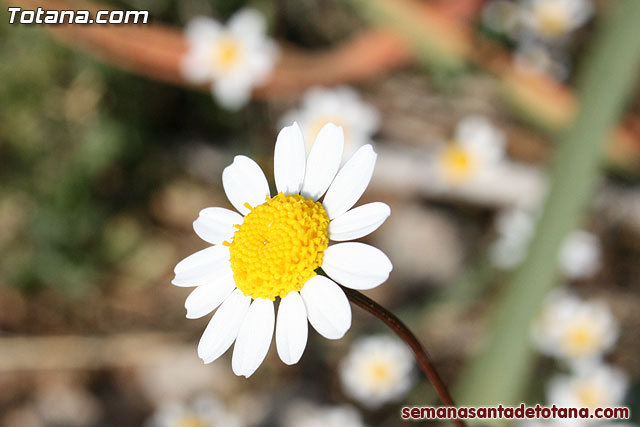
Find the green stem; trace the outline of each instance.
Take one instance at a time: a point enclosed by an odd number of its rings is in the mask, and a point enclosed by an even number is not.
[[[605,140],[620,114],[635,81],[638,61],[640,57],[640,0],[621,0],[596,36],[590,53],[585,62],[579,88],[580,107],[576,120],[560,140],[551,170],[550,189],[528,257],[506,287],[498,303],[489,336],[485,346],[464,376],[461,389],[462,403],[475,405],[516,404],[522,401],[523,389],[527,382],[534,358],[529,345],[529,331],[530,325],[545,296],[557,281],[557,255],[564,238],[579,222],[600,175]]]

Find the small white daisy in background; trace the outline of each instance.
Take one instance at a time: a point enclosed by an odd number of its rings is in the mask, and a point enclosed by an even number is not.
[[[573,366],[577,366],[597,360],[614,345],[618,336],[618,328],[617,323],[608,306],[600,301],[584,301],[577,296],[565,290],[557,290],[550,293],[538,317],[532,327],[532,335],[533,343],[540,352],[569,362]]]
[[[496,224],[497,238],[490,247],[490,255],[494,264],[498,267],[504,269],[512,269],[516,267],[523,261],[527,254],[528,246],[535,233],[535,226],[536,216],[524,210],[516,208],[503,211],[497,217]],[[595,234],[581,230],[576,230],[569,234],[561,247],[558,257],[559,266],[564,277],[574,280],[590,278],[601,269],[601,249],[599,239]]]
[[[593,13],[593,6],[590,0],[521,0],[520,13],[520,22],[523,28],[534,36],[543,40],[553,42],[561,39],[584,24],[590,18]]]
[[[225,26],[210,18],[198,17],[191,20],[186,27],[185,32],[189,47],[182,61],[182,71],[185,79],[196,84],[211,83],[212,93],[221,106],[230,110],[237,110],[248,102],[253,88],[265,82],[272,71],[278,55],[278,47],[266,34],[266,22],[261,13],[254,9],[246,8],[233,15]]]
[[[571,233],[564,242],[559,255],[559,261],[565,276],[571,279],[584,279],[592,276],[599,271],[601,264],[601,251],[600,242],[597,236],[591,233],[582,230],[578,230]]]
[[[345,393],[367,407],[374,408],[386,403],[399,400],[404,397],[412,385],[414,378],[413,373],[414,359],[413,355],[403,342],[387,336],[372,336],[358,340],[354,343],[350,352],[340,364],[340,377]]]
[[[188,405],[178,402],[168,402],[158,408],[151,418],[145,423],[145,427],[241,427],[244,425],[236,415],[231,413],[224,408],[221,402],[212,396],[208,395],[201,395],[194,399],[192,403]]]
[[[306,402],[294,402],[289,408],[285,416],[283,427],[366,427],[360,413],[354,407],[346,405],[334,406],[319,406]]]
[[[471,115],[462,119],[457,126],[453,140],[442,146],[436,156],[435,163],[440,178],[445,185],[454,186],[464,184],[476,179],[489,171],[503,161],[505,148],[505,137],[501,130],[497,129],[485,116]]]
[[[592,409],[599,407],[612,407],[619,406],[623,403],[628,386],[628,378],[624,372],[616,368],[605,365],[596,365],[569,375],[558,375],[550,379],[547,385],[547,401],[549,405],[554,404],[559,407],[586,407]]]
[[[533,217],[522,209],[510,209],[504,211],[499,214],[496,220],[496,229],[498,237],[490,247],[490,251],[491,257],[495,265],[503,269],[512,269],[521,263],[524,259],[526,255],[529,242],[535,230],[535,225]]]
[[[233,373],[247,377],[251,376],[266,357],[275,330],[277,352],[285,364],[298,363],[306,346],[309,322],[321,335],[329,339],[340,339],[351,326],[351,309],[345,293],[336,283],[354,289],[370,289],[382,284],[388,277],[393,266],[387,256],[375,247],[360,242],[344,242],[365,236],[377,229],[390,214],[390,209],[385,203],[375,202],[352,208],[364,192],[372,176],[377,156],[371,145],[364,145],[340,168],[344,143],[342,128],[330,123],[321,128],[307,158],[302,133],[298,124],[281,129],[275,145],[274,172],[278,194],[271,198],[267,179],[258,164],[246,156],[236,156],[233,163],[222,171],[223,187],[230,202],[240,213],[217,207],[203,209],[193,225],[197,236],[213,245],[186,258],[175,267],[174,286],[195,287],[185,302],[188,318],[202,318],[217,308],[198,345],[198,354],[206,364],[216,360],[235,342],[232,360]],[[276,325],[274,306],[276,298],[280,299]],[[330,277],[315,274],[319,267]],[[329,240],[340,242],[329,246]]]
[[[514,62],[517,69],[522,72],[528,74],[539,74],[551,76],[558,81],[563,81],[567,79],[570,71],[569,60],[563,49],[555,49],[545,44],[538,41],[525,39],[517,42],[514,57]]]
[[[344,160],[349,157],[362,146],[372,142],[371,138],[379,129],[380,119],[378,111],[371,105],[363,101],[357,92],[350,87],[340,86],[341,87],[328,88],[316,87],[308,89],[303,96],[299,109],[290,111],[284,114],[280,122],[281,126],[295,122],[299,124],[302,130],[308,149],[310,149],[311,145],[324,125],[328,123],[333,123],[342,127],[345,135]]]

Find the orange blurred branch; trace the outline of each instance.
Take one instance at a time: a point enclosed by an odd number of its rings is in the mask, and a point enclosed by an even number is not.
[[[410,62],[410,52],[402,40],[391,31],[377,30],[364,33],[333,49],[318,53],[308,53],[292,48],[285,48],[269,82],[255,91],[255,96],[262,98],[278,98],[296,95],[311,86],[318,85],[330,86],[342,83],[362,81],[382,74],[393,68],[400,67]],[[193,86],[183,78],[180,71],[180,61],[188,47],[181,30],[155,23],[144,25],[47,25],[46,27],[56,38],[103,60],[132,72],[169,83],[188,86]],[[41,7],[50,10],[73,9],[72,3],[65,0],[50,0],[43,6],[37,0],[22,0],[20,6]],[[95,3],[85,2],[83,8],[93,10],[106,8]],[[204,85],[202,90],[209,90]]]
[[[509,52],[493,43],[476,39],[469,25],[472,15],[481,5],[480,0],[460,0],[458,7],[452,8],[450,1],[420,2],[413,0],[349,0],[361,9],[366,17],[380,28],[365,31],[336,47],[324,51],[311,53],[286,46],[269,82],[254,91],[255,98],[272,99],[292,97],[314,85],[327,86],[364,81],[384,74],[413,62],[415,58],[457,65],[472,64],[495,75],[500,83],[506,99],[519,112],[546,130],[556,131],[566,126],[575,114],[576,108],[575,96],[572,90],[547,76],[523,73],[514,67]],[[45,27],[57,38],[107,62],[141,75],[178,85],[193,86],[181,77],[180,62],[187,46],[181,30],[155,23],[146,25],[54,25]],[[640,160],[640,139],[636,126],[626,126],[614,131],[611,158],[626,167],[636,167]],[[81,4],[83,9],[95,10],[104,6],[90,1],[48,0],[44,7],[51,10],[70,9]],[[23,7],[42,7],[42,3],[36,0],[22,0],[19,5]],[[637,119],[629,119],[626,123],[636,123]],[[197,89],[209,90],[204,86]]]

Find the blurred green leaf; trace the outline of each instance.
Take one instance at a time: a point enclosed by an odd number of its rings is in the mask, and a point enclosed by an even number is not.
[[[534,360],[529,343],[529,327],[542,301],[557,280],[557,252],[564,238],[579,222],[600,175],[605,139],[620,115],[631,88],[637,77],[637,67],[640,56],[640,2],[633,0],[622,0],[598,33],[585,63],[579,91],[580,109],[575,121],[561,138],[551,170],[551,188],[528,257],[506,288],[498,303],[489,336],[484,349],[471,364],[461,384],[459,403],[473,405],[496,404],[513,405],[521,402]]]

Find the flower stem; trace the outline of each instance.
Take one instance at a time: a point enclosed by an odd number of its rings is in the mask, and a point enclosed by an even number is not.
[[[455,406],[452,398],[445,384],[435,368],[427,352],[417,338],[401,320],[389,311],[377,303],[361,293],[352,289],[342,287],[349,300],[356,305],[374,315],[392,329],[412,350],[421,369],[424,373],[435,389],[440,399],[445,406]],[[465,423],[461,420],[453,418],[452,422],[459,427],[464,427]]]

